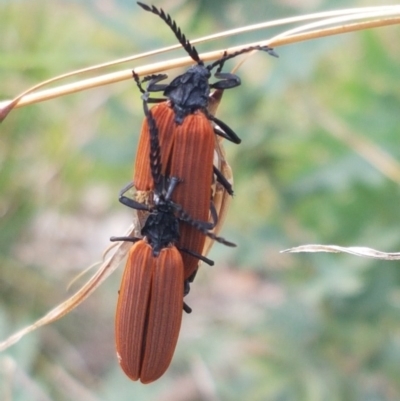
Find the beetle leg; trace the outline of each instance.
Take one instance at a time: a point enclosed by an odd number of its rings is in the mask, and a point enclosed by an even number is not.
[[[190,291],[190,284],[189,279],[186,279],[184,282],[184,296],[186,296]]]
[[[167,84],[161,85],[156,85],[158,82],[163,80],[167,78],[167,74],[156,74],[148,75],[144,77],[140,80],[140,78],[138,74],[133,70],[132,71],[132,75],[141,93],[143,94],[149,91],[164,91],[166,86],[169,86]],[[147,87],[146,91],[141,84],[145,82],[149,82]],[[164,87],[161,89],[156,90],[157,86]]]
[[[210,230],[214,229],[218,223],[218,215],[214,204],[211,200],[210,205],[210,213],[212,220],[212,222],[207,224],[210,226],[209,227]]]
[[[122,196],[129,190],[134,186],[134,182],[132,181],[129,183],[120,190],[119,196]]]
[[[214,166],[213,169],[218,182],[223,186],[228,193],[229,195],[233,196],[234,192],[233,191],[232,186],[229,182],[217,167]]]
[[[204,257],[204,256],[197,253],[184,248],[180,248],[179,246],[178,250],[182,252],[184,252],[202,261],[210,266],[212,266],[214,265],[214,261],[213,261],[208,258]]]
[[[199,222],[192,219],[183,209],[177,206],[179,205],[175,205],[175,210],[177,211],[179,219],[191,225],[200,231],[205,235],[214,240],[227,246],[234,247],[238,246],[237,245],[218,236],[208,230],[203,222]]]
[[[188,282],[191,283],[193,282],[197,274],[198,270],[197,268],[187,279]]]
[[[173,192],[174,191],[176,187],[181,181],[178,177],[170,177],[167,190],[165,197],[166,200],[170,200]]]
[[[135,81],[139,89],[142,94],[146,94],[149,92],[153,92],[164,91],[167,85],[157,85],[156,83],[162,80],[167,78],[167,75],[165,74],[150,75],[146,76],[141,80],[134,70],[132,70],[132,74]],[[166,100],[165,98],[150,98],[147,94],[146,103],[160,103]],[[142,85],[142,83],[150,81],[145,91]]]
[[[197,274],[198,270],[197,268],[185,281],[184,284],[184,296],[186,296],[190,291],[190,284],[193,283],[194,280]]]
[[[134,182],[131,182],[122,188],[119,194],[119,202],[131,208],[138,210],[150,211],[150,207],[144,204],[143,204],[125,196],[124,196],[126,192],[134,186]]]
[[[217,78],[221,80],[211,84],[210,83],[210,87],[214,89],[222,89],[220,90],[233,88],[239,86],[240,86],[241,82],[240,78],[236,75],[231,73],[227,73],[217,72],[213,75]]]
[[[198,270],[196,269],[184,282],[184,296],[188,295],[188,294],[190,291],[190,284],[193,282]],[[192,310],[184,301],[183,306],[183,310],[188,314],[192,312]]]
[[[217,118],[208,113],[206,113],[208,119],[218,125],[218,128],[214,127],[214,132],[218,135],[236,144],[240,144],[241,140],[233,130],[227,125],[223,122]]]
[[[163,92],[168,86],[168,84],[159,84],[157,83],[163,80],[164,80],[169,76],[166,74],[154,74],[156,75],[151,75],[147,76],[142,79],[142,82],[149,82],[146,89],[146,92]]]
[[[183,304],[183,310],[188,314],[189,314],[193,311],[192,310],[184,301]]]
[[[119,202],[129,207],[137,210],[150,211],[150,209],[148,205],[143,204],[125,196],[121,195],[119,197]]]
[[[110,241],[113,242],[121,242],[119,241],[130,242],[135,243],[141,240],[142,238],[131,237],[121,236],[123,237],[118,237],[112,236],[111,238],[110,236]]]

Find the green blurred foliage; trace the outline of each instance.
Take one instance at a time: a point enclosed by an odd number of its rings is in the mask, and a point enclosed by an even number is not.
[[[400,91],[397,82],[400,60],[397,42],[399,27],[390,27],[278,48],[279,60],[258,53],[238,70],[244,85],[225,95],[218,114],[244,139],[240,146],[225,144],[234,171],[236,192],[223,235],[239,244],[237,251],[216,245],[210,256],[216,260],[215,268],[202,267],[187,301],[195,311],[184,318],[180,339],[171,367],[158,382],[146,386],[128,381],[119,368],[114,349],[113,320],[121,269],[69,316],[30,335],[0,355],[0,398],[6,400],[224,400],[329,401],[400,400],[400,273],[397,263],[370,261],[342,255],[282,255],[280,249],[313,242],[369,246],[388,251],[400,249],[398,201],[399,185],[379,171],[372,158],[364,157],[334,134],[336,130],[369,141],[399,160],[398,148]],[[131,212],[117,203],[118,189],[131,179],[133,159],[142,117],[140,98],[133,82],[125,82],[14,110],[0,127],[0,335],[2,339],[38,318],[77,289],[78,283],[68,292],[65,285],[83,269],[100,258],[110,236],[121,234],[131,221]],[[129,1],[4,1],[0,2],[0,78],[0,99],[7,99],[34,84],[64,72],[175,43],[167,28]],[[290,2],[166,0],[153,2],[172,14],[189,38],[265,20],[346,6],[374,5],[374,1],[322,1]],[[200,46],[199,51],[258,40],[259,32]],[[174,57],[182,51],[145,61]]]

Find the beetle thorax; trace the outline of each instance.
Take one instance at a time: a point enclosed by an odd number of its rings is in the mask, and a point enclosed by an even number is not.
[[[177,124],[181,124],[186,116],[193,113],[198,109],[207,109],[210,90],[209,83],[209,79],[211,75],[209,70],[203,65],[198,64],[189,68],[185,73],[175,78],[164,91],[164,95],[171,101],[171,104],[175,112],[175,120]]]
[[[160,250],[172,244],[175,244],[179,239],[179,225],[178,220],[174,214],[173,208],[166,200],[165,202],[161,201],[155,208],[155,209],[148,217],[142,229],[141,234],[146,237],[148,242],[153,247],[153,255],[156,256],[159,254]]]

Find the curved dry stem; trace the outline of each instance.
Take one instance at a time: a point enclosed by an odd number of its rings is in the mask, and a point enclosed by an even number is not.
[[[389,253],[366,247],[346,247],[335,245],[310,244],[304,245],[287,249],[280,252],[281,253],[316,253],[320,252],[329,253],[344,253],[351,254],[356,256],[369,258],[381,260],[388,260],[395,261],[400,260],[400,252],[395,252]]]
[[[335,23],[340,23],[346,21],[382,16],[395,15],[400,13],[400,6],[387,6],[381,7],[362,9],[339,10],[332,12],[314,14],[306,16],[283,19],[236,29],[194,40],[193,43],[209,40],[257,29],[310,19],[336,15],[340,16],[304,25],[284,32],[270,39],[231,48],[226,51],[230,53],[252,45],[269,45],[276,47],[308,40],[366,29],[396,24],[400,24],[400,16],[350,24],[329,28],[315,30],[305,33],[299,33],[313,28]],[[177,45],[150,52],[143,53],[139,55],[118,60],[110,63],[106,63],[73,72],[48,80],[33,87],[19,95],[13,100],[0,103],[0,122],[15,107],[20,107],[31,104],[104,85],[131,79],[131,70],[127,70],[108,74],[85,80],[34,93],[39,88],[59,80],[79,73],[91,71],[124,62],[142,58],[154,54],[171,50],[181,46]],[[168,70],[174,68],[187,66],[193,63],[191,57],[185,57],[157,63],[134,68],[138,75],[146,75]],[[204,61],[216,60],[222,56],[225,50],[220,50],[200,55]]]
[[[375,13],[385,9],[391,10],[397,6],[378,6],[376,7],[372,7],[345,9],[322,12],[300,16],[284,18],[233,29],[195,39],[190,41],[194,45],[207,42],[214,40],[263,29],[310,20],[333,17],[343,15],[356,14],[362,12],[368,12]],[[58,76],[42,83],[43,85],[47,85],[56,81],[64,79],[72,76],[94,71],[141,59],[168,52],[182,48],[180,44],[176,44],[166,47],[146,52],[136,55],[126,57],[77,70]]]
[[[400,163],[389,153],[370,140],[360,133],[356,132],[344,122],[331,113],[327,112],[318,106],[317,95],[310,97],[307,101],[313,111],[313,116],[318,122],[320,126],[325,128],[328,133],[343,143],[365,160],[384,176],[396,183],[400,183]]]
[[[195,40],[191,41],[192,44],[195,44],[207,41],[235,35],[267,28],[311,20],[323,18],[330,18],[355,14],[366,13],[370,13],[372,17],[377,17],[384,13],[388,13],[393,14],[400,13],[400,6],[395,6],[386,6],[366,7],[360,8],[344,9],[322,12],[300,16],[285,18],[251,25],[226,31],[224,32],[211,35]]]
[[[380,10],[380,12],[376,12],[366,11],[360,12],[354,15],[343,15],[325,19],[321,21],[314,22],[297,27],[284,32],[274,37],[273,40],[276,40],[281,38],[293,36],[295,34],[306,31],[312,29],[334,24],[342,24],[349,21],[356,21],[362,19],[390,17],[397,16],[400,11],[400,7],[396,5],[396,7]]]
[[[99,261],[93,263],[78,274],[70,281],[66,288],[67,291],[71,291],[70,290],[75,283],[79,280],[91,270],[97,266],[101,264],[101,262]]]
[[[258,30],[299,22],[323,18],[328,18],[364,13],[371,13],[372,16],[377,16],[386,10],[393,13],[400,7],[398,6],[379,6],[375,7],[369,7],[348,9],[344,9],[322,12],[300,16],[284,18],[233,29],[191,40],[191,43],[194,45],[214,40]],[[170,46],[138,54],[139,55],[130,56],[80,69],[60,75],[45,81],[31,88],[24,92],[26,94],[55,82],[61,80],[77,75],[99,70],[106,68],[160,54],[175,50],[181,48],[181,44],[176,44]],[[18,97],[23,96],[21,93]]]
[[[51,323],[61,318],[73,310],[97,289],[113,272],[119,265],[126,255],[133,243],[128,242],[120,242],[112,256],[103,262],[98,270],[76,293],[60,304],[51,310],[45,315],[32,324],[22,329],[9,337],[4,341],[0,343],[0,351],[2,351],[14,344],[31,332],[43,326]],[[129,236],[135,231],[132,225],[126,235]]]

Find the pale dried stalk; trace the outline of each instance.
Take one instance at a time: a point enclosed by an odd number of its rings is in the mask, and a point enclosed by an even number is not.
[[[311,32],[301,34],[295,33],[319,26],[363,18],[380,17],[400,14],[400,6],[387,6],[376,9],[380,11],[359,12],[366,9],[352,9],[347,11],[355,14],[328,19],[293,29],[285,32],[267,40],[230,48],[226,52],[230,53],[252,45],[268,45],[276,47],[312,39],[376,27],[386,26],[400,23],[400,16],[382,19],[324,29],[315,30]],[[108,74],[32,94],[28,94],[41,87],[55,81],[78,73],[90,71],[123,62],[129,61],[176,48],[172,46],[154,52],[150,52],[104,64],[73,72],[41,83],[19,95],[11,101],[0,102],[0,120],[4,118],[12,108],[31,104],[100,86],[118,82],[132,78],[131,69]],[[189,56],[163,62],[156,63],[134,68],[138,75],[146,75],[192,64],[193,60]],[[199,39],[198,41],[205,41],[232,34],[236,34],[262,27],[271,26],[303,19],[320,18],[321,15],[335,15],[334,11],[330,13],[322,13],[301,17],[269,22],[229,31]],[[203,53],[201,57],[205,62],[220,58],[225,50]],[[340,10],[335,12],[344,14],[346,10]]]
[[[81,287],[77,292],[66,300],[51,310],[44,316],[32,324],[17,332],[4,341],[0,343],[0,351],[2,351],[19,341],[21,338],[40,327],[53,322],[59,319],[70,312],[84,300],[93,293],[98,286],[109,277],[119,265],[132,245],[131,243],[123,242],[116,247],[117,248],[112,256],[103,262],[99,269],[88,282]],[[126,235],[130,236],[134,232],[133,227],[131,227],[128,231]]]
[[[357,14],[361,12],[379,12],[386,9],[391,10],[396,8],[398,6],[378,6],[376,7],[369,7],[337,10],[317,13],[274,20],[233,29],[195,39],[190,41],[194,45],[222,38],[236,35],[277,26],[321,18],[327,18],[335,16],[354,14]],[[137,60],[179,49],[182,45],[176,44],[171,46],[166,47],[152,51],[145,52],[137,55],[126,57],[77,70],[67,73],[45,81],[39,85],[42,86],[73,76],[102,69]]]
[[[356,14],[369,12],[376,16],[382,11],[389,10],[395,11],[399,6],[379,6],[375,7],[369,7],[337,10],[310,14],[303,16],[290,17],[262,23],[254,24],[247,26],[230,30],[215,34],[205,36],[191,41],[193,45],[213,40],[236,35],[261,29],[310,20],[322,18],[330,18],[335,16]],[[34,91],[42,87],[63,79],[73,76],[106,68],[128,62],[160,54],[181,48],[180,44],[170,46],[152,51],[145,52],[138,55],[131,56],[77,70],[63,74],[43,82],[29,89],[25,93]]]
[[[344,253],[351,254],[357,256],[376,259],[381,260],[390,260],[395,261],[400,260],[400,252],[389,253],[381,251],[366,247],[345,247],[334,245],[330,245],[310,244],[308,245],[304,245],[288,249],[281,251],[281,253],[317,253],[321,252],[328,253]]]
[[[215,227],[212,231],[215,235],[219,235],[225,221],[232,197],[220,183],[216,182],[214,186],[213,203],[218,216],[218,221]],[[233,175],[232,170],[225,158],[225,151],[222,144],[223,139],[217,136],[216,137],[214,164],[233,187]],[[206,257],[215,242],[209,237],[206,238],[202,254]]]
[[[360,133],[357,133],[346,124],[331,113],[318,106],[317,95],[311,96],[307,101],[310,105],[313,111],[313,118],[318,121],[319,125],[325,128],[330,135],[348,146],[353,151],[358,154],[378,171],[379,171],[387,178],[397,183],[400,183],[400,163],[388,152]]]

